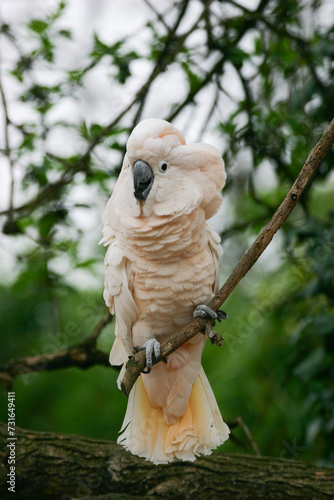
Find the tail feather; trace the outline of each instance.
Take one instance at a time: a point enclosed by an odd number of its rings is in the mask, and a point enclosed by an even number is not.
[[[132,453],[145,458],[157,464],[170,462],[175,458],[192,461],[198,456],[211,454],[212,450],[224,442],[229,437],[229,429],[221,417],[217,403],[210,385],[202,367],[200,367],[199,374],[193,387],[185,414],[174,425],[167,425],[161,408],[153,408],[150,404],[141,376],[136,382],[130,394],[125,418],[117,442],[123,446]]]

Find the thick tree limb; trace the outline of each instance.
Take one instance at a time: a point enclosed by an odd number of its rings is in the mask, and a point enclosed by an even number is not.
[[[1,499],[14,498],[33,500],[37,498],[64,500],[79,498],[94,499],[128,498],[195,499],[221,498],[228,499],[244,498],[271,499],[305,498],[319,500],[330,498],[334,492],[334,470],[285,459],[251,456],[236,454],[215,453],[211,456],[199,458],[194,463],[186,462],[175,462],[162,466],[156,466],[151,463],[129,453],[115,443],[80,436],[16,429],[16,495],[7,491],[8,467],[7,426],[0,423],[0,453],[2,465],[0,469],[0,495]],[[292,457],[294,447],[285,443],[282,447],[281,457]]]
[[[311,151],[297,178],[281,204],[271,219],[251,246],[244,254],[240,261],[218,293],[209,303],[209,307],[216,311],[223,304],[239,282],[247,273],[255,263],[271,241],[275,234],[290,214],[310,180],[313,174],[332,147],[334,140],[334,118],[324,132],[320,140]],[[180,332],[174,335],[167,341],[161,345],[161,352],[160,359],[164,359],[205,328],[205,321],[199,318],[191,323]],[[126,371],[122,383],[122,389],[125,395],[128,396],[135,382],[142,371],[145,367],[145,351],[140,351],[129,359],[126,366]]]

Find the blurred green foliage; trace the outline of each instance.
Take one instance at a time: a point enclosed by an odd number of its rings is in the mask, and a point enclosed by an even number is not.
[[[1,362],[17,357],[56,352],[87,338],[103,315],[103,249],[87,243],[87,233],[78,223],[77,210],[86,215],[102,210],[119,170],[128,133],[144,113],[146,100],[158,76],[168,79],[170,67],[183,73],[186,93],[177,97],[165,116],[158,109],[155,116],[173,120],[198,107],[198,95],[205,94],[212,105],[201,116],[201,132],[211,129],[221,134],[228,175],[225,197],[231,215],[228,224],[223,227],[224,276],[228,275],[245,249],[271,215],[293,181],[326,124],[333,118],[334,26],[315,21],[324,18],[323,1],[262,0],[253,12],[233,1],[216,1],[206,3],[194,2],[203,9],[196,24],[187,1],[177,2],[167,17],[152,15],[146,26],[146,49],[139,49],[130,37],[108,44],[95,32],[85,66],[63,70],[56,55],[58,43],[74,44],[72,31],[60,23],[66,7],[62,1],[53,12],[31,20],[21,32],[5,22],[0,27],[0,37],[17,49],[6,78],[15,80],[20,89],[16,98],[31,111],[29,119],[18,123],[7,109],[6,129],[20,138],[14,145],[3,143],[0,150],[10,166],[22,173],[14,188],[19,205],[11,204],[2,214],[3,244],[9,243],[15,261],[12,280],[5,279],[0,289]],[[334,413],[334,204],[333,151],[318,170],[298,206],[281,230],[280,247],[272,251],[269,266],[262,258],[224,305],[230,319],[219,327],[226,340],[221,349],[207,345],[202,360],[226,421],[241,416],[252,432],[263,454],[333,465]],[[116,387],[117,370],[98,366],[84,372],[76,368],[23,375],[15,379],[17,425],[33,429],[78,433],[99,438],[116,439],[126,408],[126,399]],[[108,124],[72,121],[71,115],[49,120],[50,112],[62,99],[77,99],[78,89],[85,89],[87,75],[102,63],[107,65],[113,87],[134,85],[133,62],[144,59],[151,68],[144,86],[133,94],[133,102]],[[48,150],[49,135],[56,129],[68,130],[76,136],[77,153],[57,156]],[[101,350],[109,352],[113,339],[113,324],[106,327],[97,341]],[[37,76],[46,69],[59,71],[58,84],[42,84]],[[241,98],[231,97],[227,82],[231,73],[239,80]],[[95,285],[79,286],[76,271],[95,279]],[[247,169],[235,168],[243,151],[251,152]],[[73,190],[87,185],[86,203],[76,201]],[[112,155],[110,162],[102,162],[94,152],[97,146]],[[1,395],[0,418],[6,421],[6,394]],[[206,42],[195,45],[190,36],[198,31]],[[240,447],[230,440],[222,449],[240,452]],[[251,451],[240,429],[235,430],[247,451]],[[20,37],[29,37],[29,43],[23,51]],[[228,101],[230,111],[218,111]],[[311,18],[313,23],[306,35],[306,24]],[[193,27],[185,33],[182,21]],[[1,104],[7,104],[4,90]]]

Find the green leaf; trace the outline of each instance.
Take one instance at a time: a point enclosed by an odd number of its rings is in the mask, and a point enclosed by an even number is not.
[[[22,83],[23,81],[25,72],[31,69],[33,64],[33,59],[29,56],[21,56],[18,60],[15,68],[9,72]]]
[[[99,124],[95,123],[93,123],[90,127],[90,136],[93,138],[95,138],[100,135],[103,130],[103,126]]]
[[[193,72],[188,63],[183,62],[181,65],[185,72],[187,76],[190,89],[191,92],[196,92],[197,90],[200,86],[202,82],[202,78],[197,74]]]
[[[85,121],[81,121],[79,125],[78,130],[82,138],[87,139],[85,140],[90,140],[90,134],[87,125]]]
[[[62,29],[60,30],[59,30],[58,34],[61,36],[70,40],[72,40],[72,32],[70,30]]]
[[[48,37],[43,36],[41,40],[41,53],[48,62],[53,62],[54,58],[54,50],[55,46],[51,39]]]
[[[112,149],[114,150],[123,152],[125,147],[125,145],[118,142],[119,141],[115,141],[113,142],[109,145],[110,149]]]
[[[26,170],[26,174],[24,178],[23,179],[23,187],[27,187],[32,183],[36,183],[40,186],[43,187],[47,185],[48,183],[47,175],[45,165],[39,165],[29,164]]]
[[[50,233],[50,232],[53,227],[58,221],[58,219],[54,213],[46,213],[38,222],[38,227],[40,235],[43,239],[47,238]]]
[[[106,171],[105,170],[97,169],[98,170],[91,171],[87,174],[85,180],[87,184],[97,183],[101,183],[106,180],[110,179],[110,174]]]
[[[82,84],[82,80],[85,74],[85,71],[83,70],[71,70],[69,71],[68,72],[68,81],[71,83]]]
[[[249,59],[249,54],[243,50],[236,46],[234,47],[229,47],[227,50],[227,56],[230,61],[238,68],[241,68],[242,65],[245,60]]]
[[[93,49],[90,55],[94,58],[99,59],[106,55],[110,56],[115,55],[120,48],[123,44],[122,40],[110,46],[102,42],[96,33],[94,33],[94,42]]]
[[[19,147],[19,149],[25,149],[33,152],[35,145],[36,134],[32,132],[30,133],[24,134],[23,139]]]
[[[78,268],[88,268],[97,263],[100,263],[100,259],[96,258],[89,258],[84,261],[80,262],[75,266]]]
[[[27,25],[30,30],[38,34],[42,34],[43,33],[48,29],[49,25],[49,23],[40,19],[33,19]]]

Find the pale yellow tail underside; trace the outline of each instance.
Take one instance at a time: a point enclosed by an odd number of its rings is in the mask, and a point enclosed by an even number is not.
[[[163,416],[162,408],[153,408],[150,404],[142,379],[143,375],[138,378],[130,394],[126,413],[120,435],[117,442],[130,452],[151,461],[156,464],[160,464],[169,462],[176,458],[189,461],[194,461],[198,455],[208,455],[229,437],[229,429],[222,419],[216,400],[203,368],[201,366],[197,379],[193,387],[186,412],[175,425],[167,425]]]

